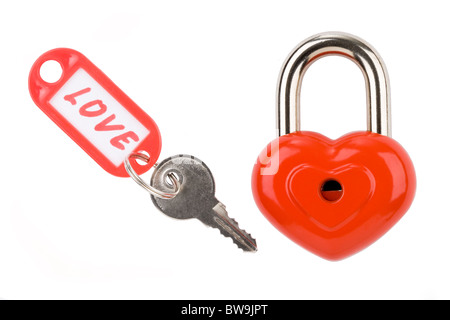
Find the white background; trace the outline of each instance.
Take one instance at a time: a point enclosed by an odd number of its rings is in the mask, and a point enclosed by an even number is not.
[[[0,55],[0,145],[1,149],[0,230],[0,298],[8,299],[450,299],[450,215],[448,203],[449,156],[448,147],[450,110],[448,100],[450,63],[448,34],[450,22],[445,1],[144,1],[42,1],[1,2],[0,9],[1,50]],[[275,90],[278,74],[284,59],[299,42],[314,34],[329,30],[353,33],[371,43],[384,59],[390,76],[392,96],[393,135],[411,155],[417,172],[417,193],[411,209],[388,234],[359,254],[340,262],[330,262],[317,257],[291,242],[274,228],[260,213],[253,201],[250,185],[251,170],[259,152],[275,137]],[[163,141],[161,159],[179,153],[193,154],[207,163],[216,177],[217,196],[227,207],[229,214],[257,239],[259,250],[256,254],[243,253],[228,239],[197,221],[177,221],[165,216],[154,208],[148,195],[131,180],[112,176],[105,172],[35,106],[28,93],[27,78],[32,64],[43,52],[58,47],[68,47],[83,52],[159,124]],[[314,130],[335,138],[347,132],[366,129],[364,81],[360,71],[350,60],[330,56],[314,64],[305,77],[302,96],[302,129]]]

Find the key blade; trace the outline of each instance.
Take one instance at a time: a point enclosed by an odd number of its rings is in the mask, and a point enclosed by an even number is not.
[[[216,223],[220,231],[224,236],[232,238],[233,242],[240,248],[244,251],[253,252],[257,252],[257,247],[256,240],[248,233],[244,230],[241,229],[236,221],[228,216],[225,205],[219,202],[213,207],[213,211],[217,214],[213,216],[214,223]]]

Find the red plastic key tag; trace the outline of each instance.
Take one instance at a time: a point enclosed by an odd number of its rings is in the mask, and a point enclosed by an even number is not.
[[[106,75],[83,55],[75,50],[64,48],[50,50],[38,58],[32,67],[29,77],[29,90],[32,98],[38,107],[43,111],[105,170],[113,175],[121,177],[130,177],[124,166],[124,161],[128,159],[137,174],[142,174],[149,170],[156,162],[161,150],[161,139],[159,129],[151,117],[147,114],[110,80]],[[62,67],[62,76],[57,82],[50,83],[43,80],[40,73],[41,66],[48,61],[57,61]],[[139,163],[130,155],[137,152],[150,154],[148,161],[143,165]]]

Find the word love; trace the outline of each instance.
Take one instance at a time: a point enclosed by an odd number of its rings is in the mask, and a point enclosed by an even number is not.
[[[98,99],[89,102],[80,107],[79,112],[80,115],[86,117],[93,117],[97,118],[103,115],[107,112],[107,105],[103,103],[103,101]],[[97,131],[123,131],[125,128],[125,126],[121,124],[111,124],[112,121],[116,119],[116,115],[113,113],[105,118],[95,125],[94,130]],[[125,149],[124,143],[129,143],[131,139],[138,143],[139,137],[134,131],[128,131],[115,137],[110,140],[111,145],[121,150]],[[73,105],[77,105],[76,97],[87,93],[91,91],[91,88],[88,87],[72,94],[67,95],[63,98]]]
[[[117,100],[83,69],[79,68],[56,93],[49,102],[64,118],[106,158],[116,167],[122,166],[123,162],[139,145],[149,135],[150,131],[140,122]]]

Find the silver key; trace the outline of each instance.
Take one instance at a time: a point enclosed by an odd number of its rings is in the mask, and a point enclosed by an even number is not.
[[[151,186],[156,188],[164,192],[169,192],[173,191],[173,187],[170,182],[169,174],[173,174],[181,184],[181,187],[178,194],[172,199],[163,199],[152,196],[152,200],[156,207],[165,214],[173,218],[180,219],[187,219],[196,218],[211,227],[218,228],[223,235],[227,237],[231,237],[236,245],[244,251],[257,251],[256,241],[245,231],[240,229],[237,222],[229,217],[224,205],[215,198],[215,185],[213,176],[209,169],[201,160],[189,155],[178,155],[169,158],[161,162],[156,168],[151,179]]]

